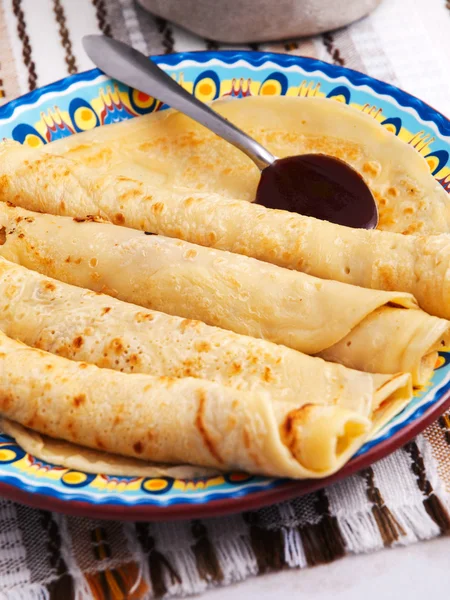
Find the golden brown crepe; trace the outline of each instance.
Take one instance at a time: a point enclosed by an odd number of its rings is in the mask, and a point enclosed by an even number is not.
[[[372,189],[378,202],[381,229],[403,233],[433,234],[450,231],[450,201],[446,192],[432,177],[427,163],[414,147],[395,136],[371,116],[341,103],[324,99],[289,97],[251,97],[237,101],[219,101],[212,104],[218,112],[256,138],[277,156],[281,157],[312,152],[322,152],[344,159],[360,172]],[[164,111],[62,139],[28,155],[31,161],[38,156],[44,159],[40,171],[48,164],[45,155],[58,154],[69,158],[68,168],[72,170],[73,163],[87,166],[102,182],[102,174],[121,175],[144,181],[150,186],[162,188],[167,193],[183,187],[188,192],[217,193],[225,197],[253,201],[260,172],[244,154],[182,114],[171,111]],[[26,173],[27,169],[11,158],[11,167],[1,159],[0,174]],[[26,193],[34,195],[31,181]],[[21,190],[17,180],[12,182],[13,188]],[[378,119],[385,120],[384,115],[377,113]],[[12,201],[13,189],[6,199]]]
[[[75,360],[129,373],[145,373],[157,376],[182,377],[190,376],[213,381],[245,391],[251,391],[260,388],[269,391],[275,400],[296,402],[313,380],[317,396],[332,397],[333,402],[373,419],[378,418],[375,414],[383,403],[383,415],[397,413],[404,405],[405,397],[394,395],[395,387],[391,387],[392,375],[372,375],[370,389],[366,389],[367,377],[364,373],[360,378],[354,371],[349,379],[348,370],[339,365],[308,357],[283,346],[208,326],[201,322],[184,319],[149,310],[49,278],[0,258],[0,330],[10,337],[31,346]],[[390,406],[385,399],[390,396]]]
[[[276,211],[227,197],[222,184],[205,192],[193,190],[190,177],[182,179],[199,161],[214,183],[217,164],[227,164],[226,151],[204,165],[198,156],[206,149],[196,125],[187,124],[188,131],[184,137],[176,137],[186,118],[168,113],[150,119],[101,128],[54,146],[36,150],[11,142],[3,144],[0,159],[0,198],[34,210],[83,218],[89,215],[99,215],[118,224],[180,238],[198,244],[227,250],[321,277],[370,288],[411,292],[424,310],[439,317],[450,318],[450,305],[446,283],[450,252],[449,235],[427,237],[402,235],[389,232],[356,230],[281,211]],[[290,152],[302,137],[301,127],[319,127],[322,118],[336,137],[319,136],[320,145],[304,147],[309,150],[329,150],[346,147],[343,136],[353,141],[342,157],[354,162],[371,181],[372,188],[380,198],[384,227],[397,231],[418,233],[448,231],[448,197],[428,172],[423,158],[369,117],[332,101],[286,99],[269,102],[255,100],[223,105],[223,112],[230,116],[240,115],[255,127],[257,119],[267,116],[262,127],[266,141],[277,140],[277,153],[282,154],[282,141],[293,139],[286,147]],[[233,179],[245,179],[248,173],[241,163],[230,173]],[[156,144],[159,158],[145,155],[147,144]],[[173,145],[186,149],[186,157],[178,162]],[[166,178],[170,166],[177,179]],[[223,195],[210,192],[214,188]]]
[[[0,249],[0,256],[65,282],[107,293],[123,300],[190,319],[195,319],[233,331],[283,344],[309,354],[316,354],[361,370],[384,373],[411,372],[415,385],[424,385],[430,376],[437,357],[437,350],[447,336],[449,323],[418,310],[412,297],[407,294],[381,292],[318,279],[298,272],[284,269],[243,256],[210,249],[159,236],[148,236],[134,230],[105,223],[79,222],[68,217],[56,217],[14,208],[0,202],[0,223],[4,236]],[[0,291],[5,286],[5,308],[0,314],[0,323],[7,319],[12,323],[22,298],[22,284],[7,288],[9,280],[25,281],[25,277],[16,269],[14,275],[7,274],[14,268],[3,263],[0,272]],[[37,324],[39,315],[31,314],[28,320]],[[37,334],[23,340],[34,345]],[[21,334],[10,329],[10,335],[22,340]],[[37,310],[30,301],[23,310]],[[64,293],[58,292],[65,307]],[[32,297],[43,295],[32,292]]]
[[[332,397],[317,397],[313,381],[295,404],[281,400],[275,401],[266,390],[245,392],[202,379],[157,377],[144,374],[127,374],[73,361],[26,346],[0,333],[0,416],[48,436],[95,449],[140,459],[177,464],[186,462],[219,469],[241,469],[251,473],[298,478],[326,476],[341,467],[365,440],[376,423],[356,412],[335,404]],[[408,375],[400,374],[389,382],[395,384],[394,393],[411,397],[411,381]],[[367,389],[371,388],[371,376],[347,370],[349,379],[354,376],[367,378]]]

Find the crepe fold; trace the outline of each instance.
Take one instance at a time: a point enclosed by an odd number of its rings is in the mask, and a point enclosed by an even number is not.
[[[306,393],[294,403],[272,398],[269,392],[261,390],[246,392],[203,379],[157,377],[144,374],[128,374],[66,359],[22,344],[0,333],[0,416],[45,435],[94,449],[139,459],[178,464],[185,462],[227,470],[240,469],[251,473],[298,478],[327,476],[344,464],[368,436],[372,427],[372,421],[356,412],[334,404],[332,398],[314,396],[318,402],[310,403]],[[411,394],[410,377],[400,373],[389,385],[394,385],[395,393]]]
[[[316,354],[361,370],[382,373],[410,372],[415,386],[424,384],[431,375],[437,356],[437,350],[446,338],[449,326],[447,321],[433,317],[417,309],[414,299],[408,294],[375,291],[323,280],[243,256],[207,248],[160,236],[149,236],[134,230],[109,224],[34,213],[0,203],[0,227],[4,237],[0,241],[0,255],[9,260],[64,282],[101,292],[138,305],[206,323],[242,334],[275,342],[309,354]],[[3,263],[0,273],[0,284],[12,277]],[[22,295],[15,294],[15,307]]]

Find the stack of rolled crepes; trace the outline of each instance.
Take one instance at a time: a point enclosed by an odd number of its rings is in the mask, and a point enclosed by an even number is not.
[[[437,185],[420,155],[366,115],[329,100],[260,98],[220,104],[218,109],[281,156],[314,150],[334,154],[353,164],[368,181],[379,203],[384,231],[354,230],[250,203],[258,178],[247,158],[187,118],[169,111],[94,130],[35,150],[9,141],[0,146],[0,357],[2,426],[28,450],[65,466],[119,474],[168,474],[183,476],[233,469],[292,478],[323,477],[337,470],[378,429],[410,402],[412,386],[425,386],[432,373],[438,350],[448,341],[450,309],[447,272],[450,256],[449,235],[413,235],[447,231],[450,220],[447,194]]]

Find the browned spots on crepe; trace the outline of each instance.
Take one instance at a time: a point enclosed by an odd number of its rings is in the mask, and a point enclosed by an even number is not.
[[[9,394],[0,394],[0,409],[6,411],[11,407],[14,401],[14,398]]]
[[[198,327],[199,322],[195,320],[187,319],[183,319],[179,325],[179,329],[184,333],[187,329],[191,327],[194,328]]]
[[[266,366],[264,370],[263,377],[262,375],[263,380],[269,383],[272,381],[273,381],[273,377],[271,369],[267,366]]]
[[[136,312],[135,320],[139,323],[141,323],[147,321],[149,322],[153,320],[154,318],[154,316],[150,313],[138,312],[137,314]]]
[[[111,311],[111,307],[104,307],[102,310],[102,315],[104,315],[110,312]]]
[[[88,364],[84,362],[79,362],[78,365],[80,369],[86,369],[88,366]]]
[[[50,281],[45,281],[43,282],[42,283],[42,288],[43,286],[44,290],[51,291],[55,291],[56,289],[56,288],[55,284]]]
[[[0,228],[0,245],[4,245],[6,241],[6,229],[4,226]]]
[[[119,425],[123,420],[121,416],[120,415],[116,415],[114,418],[113,422],[113,426]]]
[[[116,213],[113,218],[114,225],[115,224],[120,225],[124,225],[125,223],[125,216],[121,213]]]
[[[139,365],[141,362],[141,361],[138,355],[134,353],[132,353],[129,358],[129,362],[130,366],[134,367]]]
[[[306,404],[301,407],[293,410],[289,412],[284,421],[280,427],[280,433],[282,441],[289,449],[294,456],[296,455],[296,446],[298,438],[298,433],[297,428],[305,423],[310,413],[316,406],[312,404]]]
[[[207,401],[205,392],[202,390],[198,390],[197,395],[199,404],[195,421],[195,425],[199,432],[202,437],[204,443],[210,453],[214,458],[218,462],[223,464],[223,460],[216,448],[207,431],[204,421],[204,414],[206,401]]]
[[[387,194],[390,196],[394,198],[398,197],[400,194],[399,190],[398,189],[394,187],[390,187],[389,189],[388,187]]]
[[[79,349],[83,345],[84,341],[82,336],[78,336],[73,339],[72,344],[74,348]]]
[[[139,441],[134,444],[133,445],[133,449],[136,454],[142,454],[142,453],[144,449],[143,444]]]
[[[2,190],[6,187],[9,186],[10,180],[9,176],[5,174],[0,176],[0,190]]]
[[[196,257],[198,253],[197,252],[196,250],[191,248],[186,251],[183,256],[186,259],[192,259]]]
[[[135,198],[140,196],[141,194],[140,190],[136,189],[129,189],[118,196],[120,200],[126,202],[126,201],[135,199]]]
[[[233,362],[230,366],[230,374],[233,375],[237,375],[242,372],[242,367],[239,363],[235,362]]]
[[[252,451],[251,446],[251,440],[250,435],[246,427],[243,430],[243,442],[244,446],[246,449],[249,456],[252,460],[256,466],[261,467],[261,462],[259,458],[256,453]]]
[[[155,202],[151,207],[151,212],[152,210],[153,214],[158,215],[162,214],[163,210],[164,210],[165,206],[162,202]]]
[[[95,168],[107,164],[111,160],[112,156],[112,150],[109,148],[103,148],[89,154],[89,166]],[[76,149],[71,150],[75,151]]]
[[[23,239],[25,236],[26,235],[22,232],[23,233],[19,233],[18,236],[19,239]]]
[[[370,161],[363,164],[362,169],[363,173],[364,173],[371,177],[375,177],[378,176],[381,170],[381,166],[378,162],[372,161]]]
[[[86,401],[86,395],[84,394],[79,394],[73,398],[73,405],[78,408],[79,407]]]
[[[192,198],[194,197],[190,197],[186,199],[183,203],[186,208],[188,208],[196,202],[198,202],[198,199]]]
[[[387,290],[391,290],[395,289],[396,282],[396,278],[395,269],[392,265],[378,265],[375,263],[374,265],[379,278],[381,284],[381,288]]]
[[[95,440],[95,443],[96,447],[102,450],[106,449],[104,444],[101,439],[97,436]]]
[[[208,352],[210,349],[211,351],[211,344],[205,341],[199,341],[195,343],[195,349],[199,352]]]
[[[109,346],[113,352],[117,355],[121,355],[123,353],[124,349],[123,341],[119,338],[115,338],[110,342]]]
[[[406,235],[409,235],[417,233],[423,228],[423,223],[419,222],[415,223],[413,223],[408,226],[402,233]]]
[[[178,380],[172,377],[165,376],[161,376],[159,377],[158,378],[159,382],[166,386],[167,389],[170,389],[176,382]],[[152,389],[151,385],[145,387],[144,390],[145,391],[148,389]]]

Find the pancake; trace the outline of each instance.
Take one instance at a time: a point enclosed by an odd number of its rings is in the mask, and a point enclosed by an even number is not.
[[[215,250],[160,236],[148,236],[134,230],[109,224],[34,213],[0,204],[0,225],[4,240],[0,240],[0,256],[53,278],[149,308],[284,345],[308,354],[316,354],[361,370],[382,373],[410,372],[415,385],[424,385],[432,374],[438,350],[448,337],[449,323],[418,310],[414,299],[408,294],[381,292],[319,279],[236,254]],[[0,305],[0,326],[16,327],[16,315],[30,311],[28,321],[38,326],[43,299],[55,307],[55,298],[50,292],[53,287],[63,309],[73,304],[74,316],[79,299],[66,300],[75,293],[49,282],[49,293],[30,275],[2,261],[0,272],[0,291],[4,289],[4,300]],[[210,331],[203,340],[210,346],[223,343],[233,357],[240,343],[236,335],[234,343],[208,340]],[[160,328],[180,329],[170,319],[159,316]],[[63,336],[70,341],[83,334],[81,328]],[[20,319],[16,329],[8,329],[10,336],[21,338]],[[39,332],[22,341],[34,344]],[[133,317],[123,315],[129,323],[139,311],[135,306]],[[85,326],[89,327],[89,313],[85,313]],[[32,282],[26,294],[27,279]]]
[[[313,380],[296,403],[273,400],[268,391],[245,392],[202,379],[157,377],[144,374],[129,374],[69,360],[22,344],[0,333],[0,416],[55,439],[60,439],[89,448],[136,459],[175,464],[189,463],[207,467],[294,478],[324,477],[336,471],[354,454],[380,420],[371,420],[357,412],[335,404],[333,397],[317,397]],[[392,393],[411,398],[411,381],[407,374],[399,374],[389,382]],[[367,389],[374,393],[371,376],[348,370],[348,376],[367,377]]]
[[[380,214],[379,229],[403,233],[432,234],[450,231],[450,201],[446,192],[432,176],[427,162],[412,145],[397,137],[379,123],[386,119],[380,111],[376,119],[343,103],[317,98],[279,97],[250,97],[236,101],[217,101],[213,103],[214,109],[254,137],[278,157],[320,152],[338,157],[352,165],[363,177],[374,193]],[[151,186],[162,188],[168,193],[182,187],[192,192],[217,193],[224,197],[254,201],[260,172],[244,154],[184,115],[173,111],[164,111],[61,139],[44,147],[37,153],[29,153],[29,157],[42,156],[57,154],[92,169],[120,174],[143,180]],[[0,172],[9,173],[1,161]],[[126,163],[133,163],[129,171]],[[10,193],[6,198],[13,201]],[[34,209],[30,204],[24,208]]]

